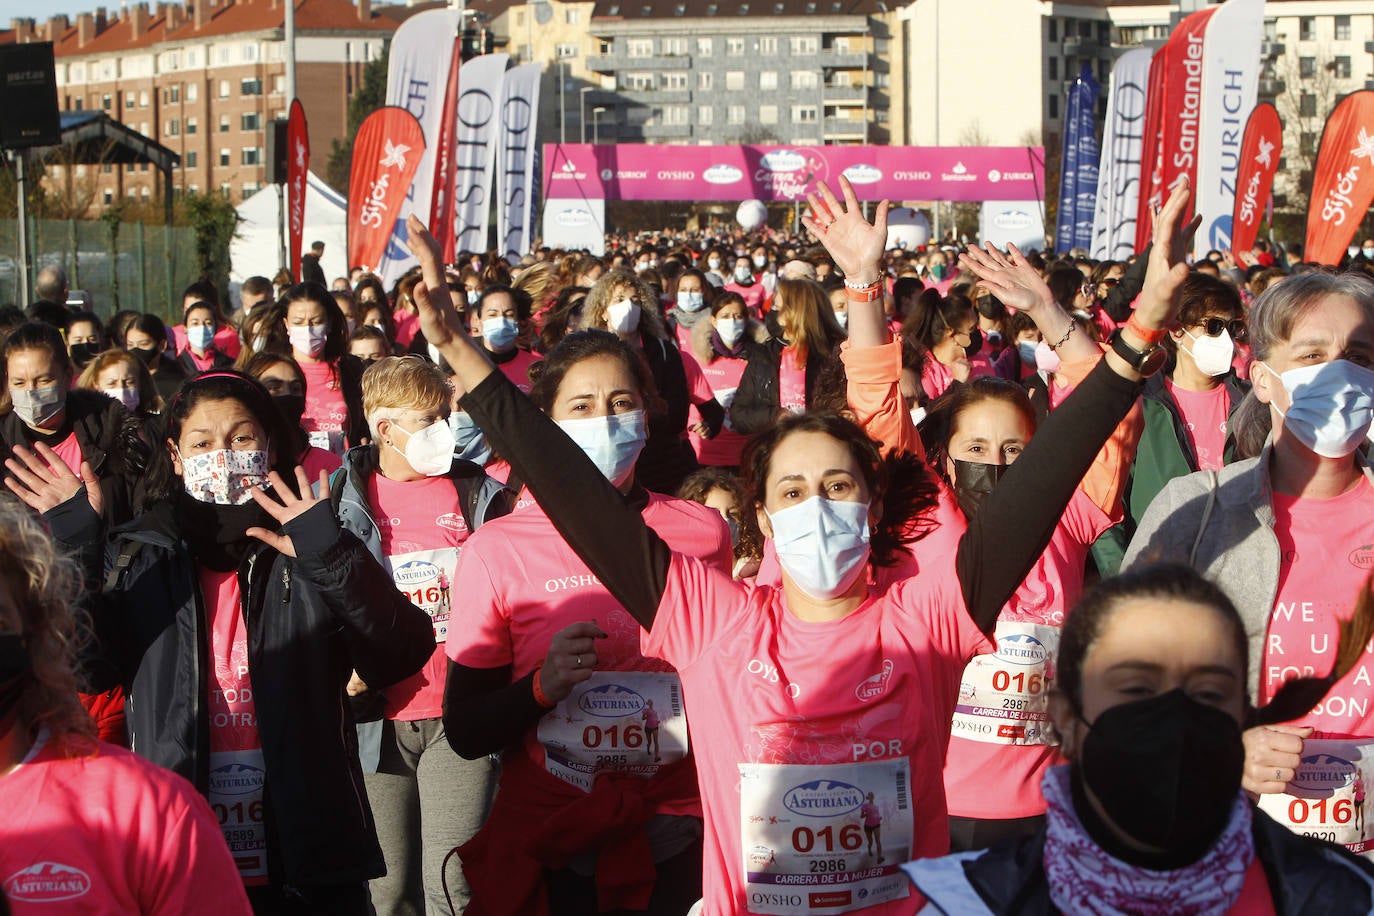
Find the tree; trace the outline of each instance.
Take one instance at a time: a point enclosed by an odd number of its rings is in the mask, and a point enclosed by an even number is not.
[[[1330,49],[1323,44],[1314,57],[1316,64],[1309,76],[1304,76],[1299,56],[1288,54],[1275,67],[1279,78],[1285,83],[1285,91],[1274,100],[1284,128],[1282,158],[1284,162],[1278,173],[1275,186],[1275,210],[1300,214],[1305,221],[1321,135],[1327,119],[1343,92],[1335,73],[1335,66]],[[1284,198],[1282,208],[1278,205],[1280,197]]]
[[[344,139],[333,139],[324,179],[340,193],[347,197],[354,138],[368,116],[386,104],[386,86],[390,46],[388,45],[381,56],[371,61],[365,66],[357,88],[349,102],[347,117],[347,126]]]
[[[239,218],[232,202],[220,192],[199,193],[191,192],[182,199],[182,209],[194,230],[197,264],[201,275],[220,287],[222,301],[227,301],[227,281],[230,267],[229,246],[236,234]]]

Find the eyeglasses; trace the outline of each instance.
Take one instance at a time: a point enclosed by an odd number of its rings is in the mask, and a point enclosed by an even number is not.
[[[1210,317],[1201,322],[1199,326],[1203,328],[1208,337],[1218,337],[1224,330],[1228,331],[1233,340],[1243,340],[1246,336],[1246,325],[1243,319],[1238,318],[1232,319],[1225,319],[1218,317]]]
[[[1105,278],[1097,282],[1101,285],[1104,285],[1110,288],[1116,286],[1119,282],[1119,278]]]

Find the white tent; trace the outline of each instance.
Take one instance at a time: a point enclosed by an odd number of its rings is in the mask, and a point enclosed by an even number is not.
[[[281,267],[280,205],[277,185],[267,185],[235,208],[240,220],[236,236],[230,244],[230,290],[236,309],[238,304],[238,288],[247,277],[260,275],[271,279]],[[347,201],[311,171],[308,175],[302,244],[307,250],[314,240],[324,241],[326,248],[321,262],[327,281],[347,274],[346,221]]]

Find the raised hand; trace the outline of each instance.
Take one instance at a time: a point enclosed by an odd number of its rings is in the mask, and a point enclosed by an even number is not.
[[[303,468],[297,466],[295,470],[297,486],[300,496],[295,496],[276,471],[270,472],[269,479],[277,498],[258,488],[250,491],[254,501],[261,507],[280,525],[284,525],[308,511],[315,506],[330,499],[328,472],[320,471],[318,493],[312,490],[311,483]],[[289,536],[260,527],[253,527],[246,530],[246,534],[273,548],[283,555],[293,558],[297,556],[293,541]]]
[[[1136,305],[1135,317],[1145,328],[1166,328],[1172,326],[1179,310],[1178,291],[1190,271],[1185,259],[1192,246],[1192,239],[1203,219],[1199,214],[1191,220],[1182,222],[1192,192],[1186,175],[1180,175],[1164,205],[1154,216],[1153,241],[1142,289]]]
[[[961,268],[979,277],[982,286],[1008,307],[1031,313],[1043,305],[1051,306],[1055,304],[1053,295],[1044,280],[1014,244],[1009,244],[1005,255],[991,243],[985,243],[983,248],[971,247],[958,258]]]
[[[407,246],[420,262],[423,279],[412,289],[412,296],[416,304],[421,326],[427,342],[440,349],[454,341],[466,338],[466,329],[455,308],[448,288],[439,244],[419,218],[412,214],[407,219]]]
[[[5,464],[12,476],[5,478],[5,485],[21,500],[32,509],[41,514],[63,503],[84,490],[89,503],[97,515],[103,517],[103,495],[98,479],[89,463],[82,460],[79,477],[47,444],[36,443],[36,453],[22,446],[15,446],[12,458],[6,459]]]
[[[806,195],[810,213],[801,220],[808,230],[820,241],[847,279],[856,282],[877,281],[881,276],[881,261],[886,246],[888,201],[878,203],[873,222],[869,223],[864,216],[859,202],[848,179],[841,175],[838,182],[845,200],[839,201],[824,181],[817,182],[817,192]]]

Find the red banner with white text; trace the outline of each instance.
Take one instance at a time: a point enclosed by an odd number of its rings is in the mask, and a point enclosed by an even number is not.
[[[310,154],[307,124],[302,104],[299,99],[293,99],[289,111],[287,130],[287,147],[288,151],[286,196],[287,200],[289,255],[288,269],[299,280],[301,276],[301,266],[306,188]]]
[[[1374,197],[1374,90],[1360,90],[1349,95],[1335,108],[1327,120],[1317,158],[1308,212],[1305,257],[1307,261],[1331,265],[1339,264]]]
[[[375,111],[364,121],[355,138],[352,155],[348,201],[348,265],[375,270],[380,262],[425,148],[422,128],[414,116],[398,106],[386,106]]]
[[[1138,191],[1134,251],[1142,251],[1151,238],[1153,231],[1153,209],[1162,198],[1162,171],[1161,164],[1165,93],[1168,75],[1170,47],[1167,43],[1156,51],[1151,60],[1148,78],[1141,156],[1140,187]]]
[[[1255,106],[1247,122],[1241,147],[1232,223],[1232,251],[1247,251],[1253,248],[1264,213],[1282,152],[1282,125],[1275,107],[1267,102]]]
[[[1162,136],[1160,186],[1161,197],[1157,202],[1160,206],[1179,175],[1187,175],[1194,189],[1198,188],[1197,177],[1202,98],[1202,83],[1205,31],[1209,20],[1216,11],[1214,7],[1188,15],[1175,29],[1170,38],[1169,68],[1165,92]],[[1196,201],[1196,189],[1190,201]],[[1195,204],[1190,202],[1190,213]]]

